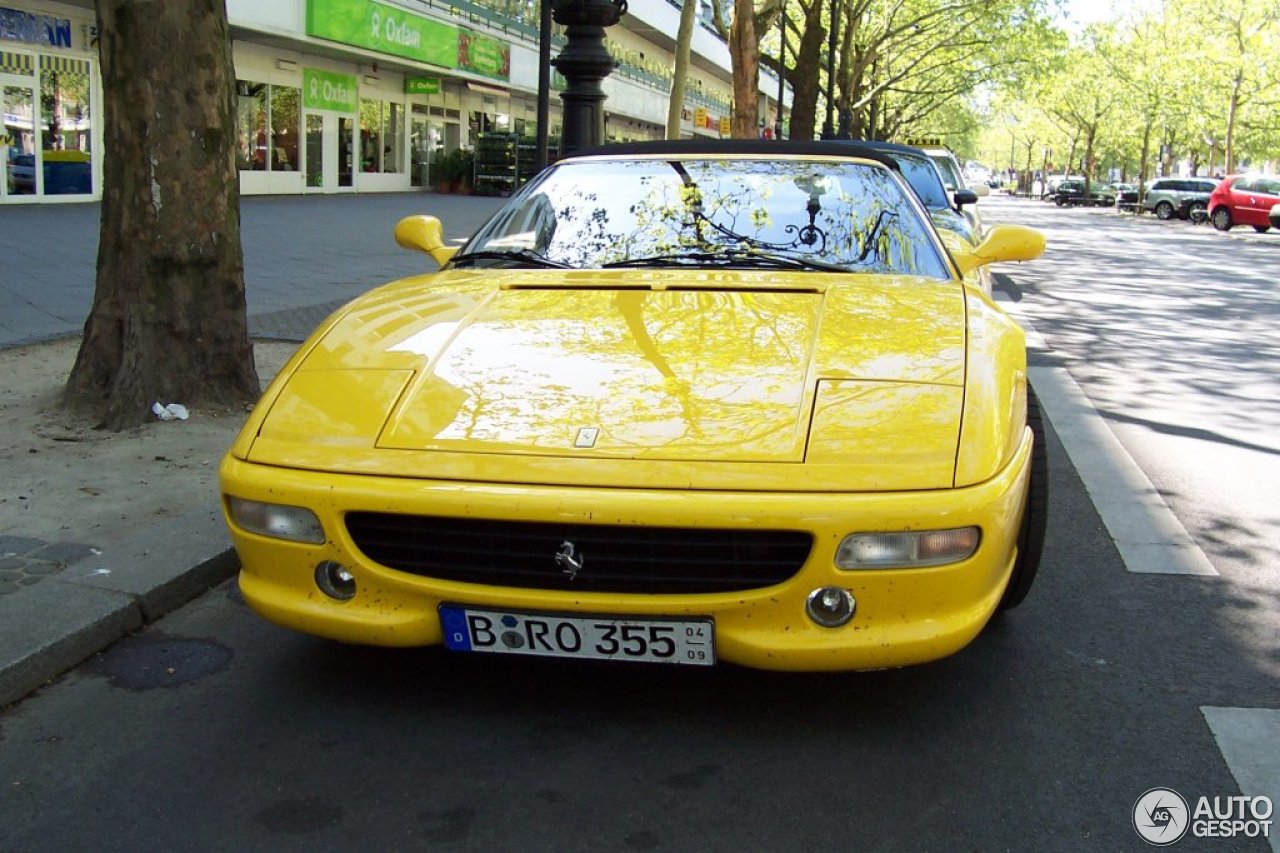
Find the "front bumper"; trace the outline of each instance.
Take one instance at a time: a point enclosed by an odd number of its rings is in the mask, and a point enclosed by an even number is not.
[[[242,565],[239,584],[248,603],[265,618],[293,629],[346,642],[390,646],[422,646],[443,642],[437,607],[442,602],[514,610],[647,616],[708,616],[714,619],[718,660],[754,667],[787,670],[871,669],[927,662],[959,651],[978,634],[996,608],[1008,582],[1028,485],[1031,433],[1027,430],[1013,459],[992,479],[973,487],[932,491],[884,493],[766,493],[580,488],[465,483],[303,471],[250,463],[228,456],[220,467],[223,493],[247,499],[308,507],[321,519],[328,541],[314,545],[278,540],[247,532],[227,519]],[[357,550],[345,529],[343,514],[358,510],[446,516],[668,526],[756,527],[810,531],[815,542],[803,569],[784,583],[744,592],[676,595],[585,593],[489,586],[419,577],[378,565]],[[851,532],[949,528],[979,525],[983,537],[976,554],[963,562],[931,568],[843,572],[833,565],[839,541]],[[820,628],[805,616],[805,599],[814,588],[834,584],[850,591],[858,603],[854,619],[838,629]],[[357,577],[357,595],[347,602],[324,595],[314,581],[315,566],[326,559],[342,563]]]

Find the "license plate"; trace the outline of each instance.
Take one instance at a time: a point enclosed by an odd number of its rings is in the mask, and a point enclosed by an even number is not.
[[[454,651],[613,660],[692,665],[711,665],[715,663],[713,620],[709,619],[641,619],[606,616],[585,616],[482,609],[443,604],[439,609],[446,647]]]

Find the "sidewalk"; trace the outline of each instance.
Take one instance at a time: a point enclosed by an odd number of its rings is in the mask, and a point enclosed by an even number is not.
[[[0,359],[8,374],[0,395],[0,425],[9,436],[0,456],[6,476],[0,478],[0,707],[12,703],[106,646],[233,575],[238,566],[222,521],[216,487],[216,465],[243,420],[243,413],[193,413],[190,421],[153,424],[125,434],[103,434],[38,416],[53,407],[93,299],[99,208],[98,204],[0,207]],[[417,212],[441,216],[449,241],[465,239],[502,203],[502,199],[426,194],[249,198],[242,200],[242,225],[250,331],[256,341],[256,361],[264,385],[312,328],[335,308],[374,285],[436,268],[427,256],[398,248],[391,235],[396,220]]]

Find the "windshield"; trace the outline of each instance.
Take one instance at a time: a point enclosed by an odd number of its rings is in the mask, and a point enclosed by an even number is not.
[[[513,197],[453,259],[455,264],[494,259],[499,252],[544,265],[580,268],[711,265],[749,267],[767,263],[785,268],[911,274],[945,279],[951,277],[920,211],[893,172],[879,165],[818,160],[678,158],[569,161],[550,168]]]
[[[897,160],[904,176],[927,208],[933,210],[951,207],[942,179],[933,161],[928,158],[896,153],[892,155]]]
[[[952,190],[964,188],[966,185],[960,175],[954,158],[947,154],[936,154],[930,153],[929,157],[936,164],[946,186]]]

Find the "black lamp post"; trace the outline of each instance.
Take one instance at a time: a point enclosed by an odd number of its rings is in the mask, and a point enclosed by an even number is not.
[[[552,0],[540,0],[539,17],[539,72],[537,110],[536,153],[536,168],[539,172],[548,165],[549,142],[549,96],[551,84],[550,59],[552,32]]]
[[[626,0],[555,0],[553,10],[554,21],[564,26],[567,43],[557,58],[551,62],[566,79],[566,88],[561,94],[563,105],[563,125],[561,141],[561,156],[601,144],[604,139],[604,93],[600,83],[616,68],[616,62],[606,49],[604,43],[604,27],[615,25],[626,11]]]

